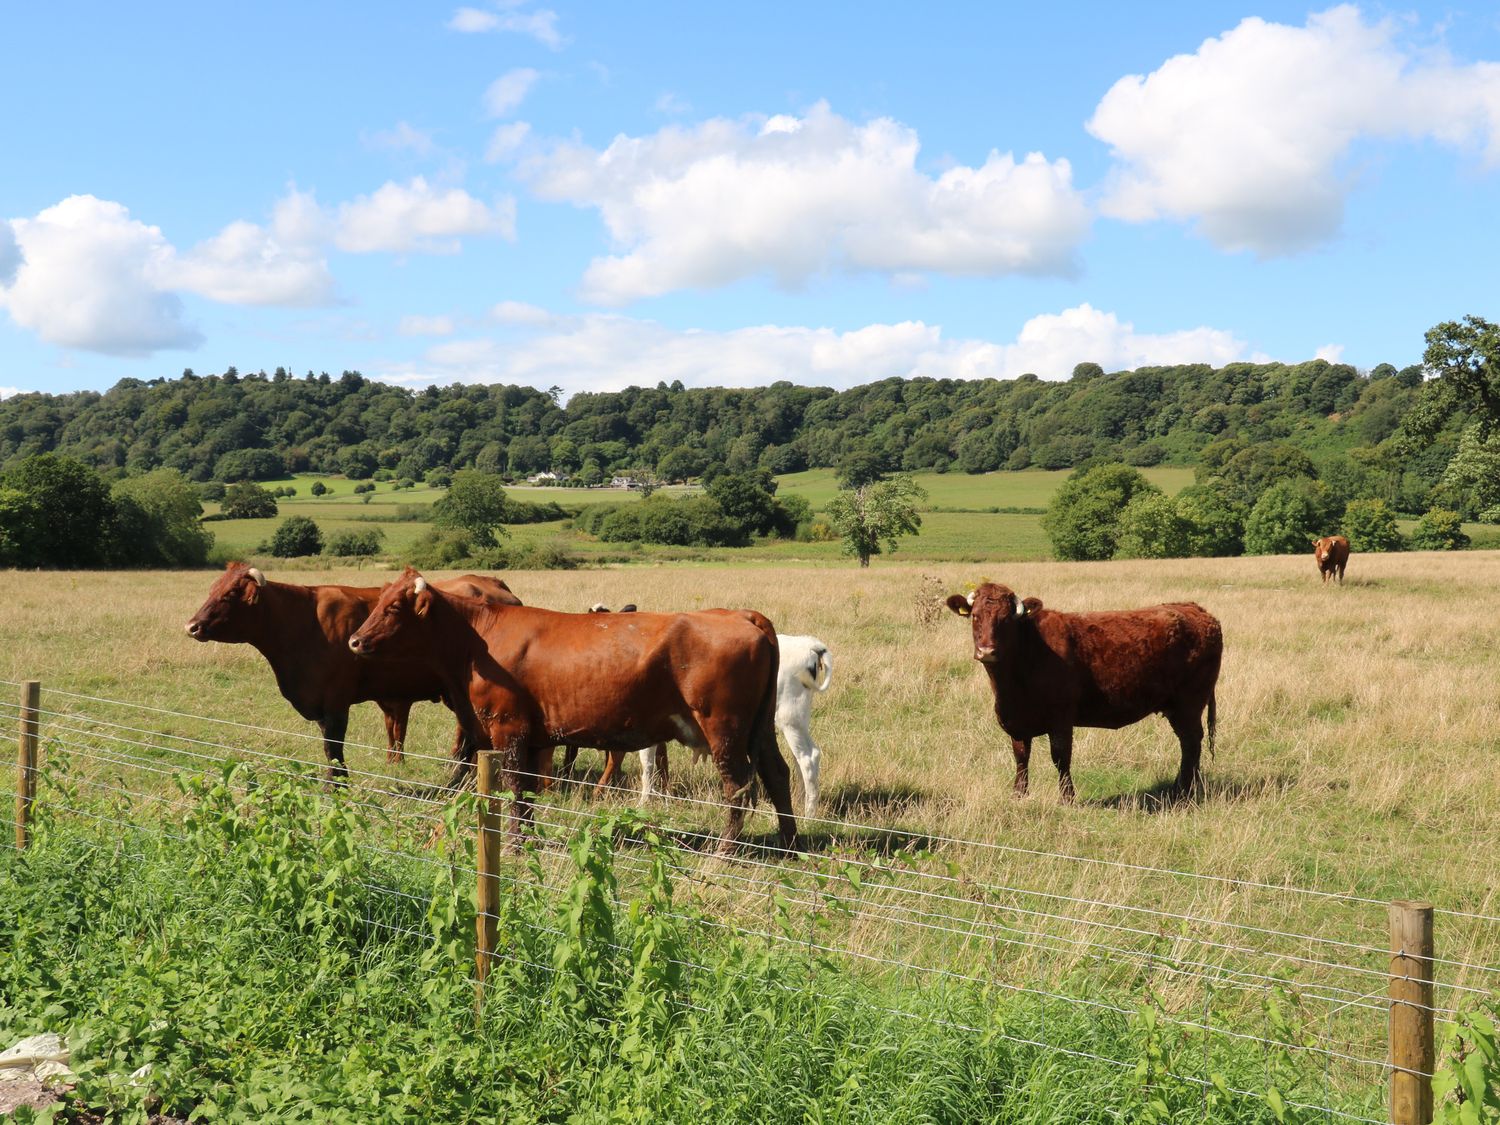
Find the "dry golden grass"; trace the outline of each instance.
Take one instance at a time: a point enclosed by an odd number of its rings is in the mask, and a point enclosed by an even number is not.
[[[819,635],[834,653],[833,687],[814,704],[814,735],[823,749],[824,816],[874,829],[902,828],[937,856],[899,890],[865,889],[862,914],[844,921],[841,943],[892,958],[922,947],[936,963],[1044,968],[1053,979],[1098,962],[1099,945],[1149,946],[1161,960],[1230,964],[1270,976],[1382,992],[1384,908],[1184,878],[1122,865],[1174,869],[1376,899],[1427,898],[1443,908],[1500,915],[1500,695],[1495,623],[1500,620],[1500,553],[1356,555],[1345,587],[1322,586],[1310,557],[1088,564],[1024,563],[848,566],[704,565],[507,574],[527,603],[578,611],[597,601],[658,610],[750,605],[768,614],[782,631]],[[1080,730],[1074,756],[1078,804],[1062,806],[1043,744],[1032,761],[1032,797],[1014,800],[1009,750],[993,719],[988,685],[971,656],[968,622],[930,611],[934,591],[953,592],[988,577],[1063,610],[1125,608],[1175,600],[1197,600],[1224,622],[1226,651],[1219,691],[1218,755],[1205,759],[1206,792],[1200,800],[1162,808],[1152,797],[1176,774],[1177,745],[1163,719],[1118,731]],[[54,574],[0,573],[0,677],[43,680],[45,708],[86,708],[133,726],[149,715],[106,711],[57,694],[60,689],[291,731],[312,732],[280,697],[264,661],[246,646],[197,645],[181,629],[212,581],[209,573]],[[1438,920],[1439,955],[1456,960],[1500,963],[1500,927],[1447,915]],[[317,761],[315,742],[157,717],[162,729]],[[880,832],[811,824],[815,850],[857,853],[890,848]],[[411,748],[444,754],[452,728],[446,712],[429,705],[415,709]],[[673,763],[677,793],[710,802],[718,795],[710,770],[676,750]],[[768,871],[749,862],[713,867],[725,875],[710,893],[766,914],[742,881]],[[351,767],[408,779],[436,779],[437,760],[387,768],[380,750],[352,748]],[[163,777],[100,762],[80,768],[103,784],[165,792]],[[1355,942],[1362,951],[1161,916],[1152,911]],[[384,747],[376,709],[357,707],[350,740]],[[674,824],[718,831],[719,811],[691,806],[664,811]],[[562,824],[588,806],[583,797],[562,795],[542,817]],[[377,581],[368,571],[297,572],[296,580]],[[1156,982],[1166,1004],[1197,1002],[1194,986]],[[1338,976],[1292,958],[1360,965],[1373,976]],[[1445,982],[1494,988],[1496,978],[1446,967]],[[1017,854],[987,844],[1107,861],[1084,863]],[[965,927],[978,915],[993,920],[980,937]],[[948,923],[923,929],[916,907]],[[1265,957],[1241,956],[1225,945],[1270,950]],[[915,902],[913,885],[949,898]],[[763,807],[751,830],[772,831]],[[993,918],[1011,927],[997,939]]]

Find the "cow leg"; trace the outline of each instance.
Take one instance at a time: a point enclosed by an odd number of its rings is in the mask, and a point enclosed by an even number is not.
[[[1173,795],[1180,798],[1191,794],[1199,782],[1199,767],[1204,732],[1201,707],[1188,711],[1180,711],[1168,715],[1169,722],[1180,743],[1181,759],[1179,774],[1173,786]]]
[[[404,757],[404,740],[408,728],[411,705],[409,701],[379,703],[383,713],[388,741],[387,760],[393,763],[403,762]]]
[[[517,732],[506,729],[499,724],[490,724],[488,731],[491,746],[500,751],[500,790],[511,794],[512,798],[507,820],[507,836],[509,848],[519,850],[522,831],[534,818],[534,809],[528,793],[535,786],[532,777],[536,772],[536,754]]]
[[[328,764],[325,776],[327,783],[331,786],[343,785],[347,783],[348,772],[344,759],[344,743],[348,722],[348,710],[344,709],[330,714],[318,723],[323,736],[325,753]]]
[[[666,747],[663,742],[643,749],[638,752],[641,769],[641,783],[639,804],[644,806],[654,793],[666,794],[667,788],[667,762]]]
[[[1013,738],[1012,743],[1013,754],[1015,761],[1015,776],[1013,784],[1013,791],[1016,797],[1023,797],[1027,795],[1029,786],[1029,763],[1033,740]]]
[[[578,752],[578,746],[567,746],[564,750],[564,759],[560,774],[563,778],[571,779]]]
[[[1340,587],[1344,582],[1344,574],[1345,566],[1344,564],[1340,564],[1337,569],[1337,580]]]
[[[625,755],[624,751],[611,750],[605,753],[606,763],[600,778],[594,787],[593,794],[596,798],[602,794],[604,789],[613,784],[615,776],[618,774]]]
[[[798,766],[804,789],[804,816],[809,818],[813,816],[819,797],[819,782],[821,750],[812,739],[808,728],[794,723],[786,723],[779,728]]]
[[[779,832],[783,848],[789,851],[796,847],[797,839],[796,823],[791,801],[790,770],[775,741],[774,732],[769,732],[769,746],[763,745],[755,756],[756,771],[777,813]]]
[[[1075,791],[1071,774],[1071,762],[1073,738],[1073,730],[1069,727],[1064,727],[1049,733],[1049,741],[1052,759],[1059,773],[1059,787],[1060,797],[1063,803],[1072,804],[1075,797]]]
[[[754,774],[754,768],[743,745],[714,743],[712,756],[720,775],[723,794],[728,809],[725,830],[717,849],[720,854],[732,854],[741,833],[746,809],[750,806]]]

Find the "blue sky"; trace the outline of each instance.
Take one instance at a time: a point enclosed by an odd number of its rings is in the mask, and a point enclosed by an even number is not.
[[[497,380],[582,391],[677,379],[691,385],[756,385],[782,379],[844,387],[892,375],[1066,377],[1081,360],[1114,369],[1155,363],[1332,357],[1361,366],[1418,362],[1427,327],[1471,312],[1494,317],[1500,242],[1500,17],[1490,6],[977,4],[544,5],[477,1],[473,4],[21,5],[6,10],[0,104],[0,391],[104,389],[120,379],[240,370],[357,371],[410,385]]]

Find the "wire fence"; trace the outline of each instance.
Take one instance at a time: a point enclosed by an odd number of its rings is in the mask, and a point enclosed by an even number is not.
[[[1225,1088],[1216,1073],[1222,1051],[1261,1051],[1267,1090],[1290,1059],[1300,1075],[1287,1104],[1342,1120],[1371,1121],[1369,1091],[1382,1089],[1396,1070],[1431,1079],[1431,1054],[1418,1069],[1391,1056],[1392,958],[1419,954],[1386,943],[1389,902],[1362,895],[946,836],[920,827],[815,817],[802,820],[819,845],[808,854],[791,858],[751,837],[732,857],[715,854],[725,804],[696,795],[661,795],[621,833],[612,858],[622,896],[659,861],[641,842],[648,827],[673,842],[666,859],[679,894],[666,916],[853,975],[909,983],[915,997],[932,987],[1018,998],[1040,1013],[1038,1032],[946,1025],[1121,1069],[1138,1065],[1047,1034],[1049,1010],[1131,1022],[1147,1009],[1163,1029],[1201,1046],[1201,1065],[1172,1073],[1184,1083]],[[41,764],[17,779],[0,813],[11,828],[27,819],[22,802],[37,774],[49,782],[37,799],[48,811],[111,829],[144,829],[170,840],[197,798],[183,778],[223,777],[229,764],[243,764],[236,784],[320,785],[321,736],[50,688],[31,716],[40,732]],[[345,742],[361,759],[336,798],[378,827],[363,846],[392,861],[451,872],[476,887],[485,865],[432,850],[458,789],[443,782],[407,779],[363,761],[386,748]],[[1429,956],[1438,977],[1424,999],[1405,997],[1399,1005],[1441,1022],[1500,990],[1500,916],[1480,911],[1436,908],[1444,949],[1465,949],[1466,956]],[[529,822],[535,867],[502,861],[493,876],[511,888],[540,870],[543,890],[561,896],[572,877],[566,843],[600,816],[600,805],[587,778],[523,778],[542,795]],[[945,1022],[929,1008],[908,1009],[884,1003],[902,990],[871,989],[869,1002],[897,1018]],[[366,882],[363,889],[416,909],[423,896],[395,886]],[[481,830],[473,854],[512,840],[503,822]],[[418,942],[430,935],[386,918],[371,918],[371,926]],[[449,758],[406,752],[420,773],[446,774]],[[25,708],[0,699],[0,728],[18,730]],[[551,973],[552,966],[520,959],[517,968]],[[1265,1097],[1265,1090],[1229,1087],[1237,1096]],[[713,972],[707,965],[683,961],[685,972]],[[514,951],[495,950],[497,962],[517,961]],[[816,977],[794,987],[817,989]]]

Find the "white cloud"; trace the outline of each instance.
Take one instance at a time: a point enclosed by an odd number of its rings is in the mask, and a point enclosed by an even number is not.
[[[171,266],[163,270],[162,278],[170,288],[186,290],[219,302],[243,305],[309,306],[328,303],[333,294],[333,280],[323,256],[307,246],[284,246],[274,235],[258,225],[239,220],[226,226],[218,235],[195,246],[188,254],[177,257]]]
[[[15,231],[7,221],[0,219],[0,289],[11,284],[22,262],[22,255]]]
[[[520,68],[508,72],[492,82],[483,95],[483,103],[487,114],[492,117],[504,117],[517,107],[525,98],[540,75],[535,69]]]
[[[6,386],[0,386],[0,401],[19,394],[28,393],[21,388]]]
[[[1345,346],[1340,344],[1327,344],[1317,349],[1314,355],[1314,359],[1321,359],[1333,364],[1339,363],[1345,350]]]
[[[401,317],[398,329],[402,335],[412,335],[449,336],[455,331],[455,323],[452,317],[444,315],[425,316],[413,314]]]
[[[0,302],[17,324],[52,344],[123,356],[145,356],[159,349],[196,347],[203,339],[185,320],[181,299],[162,283],[173,269],[174,251],[159,229],[132,219],[124,205],[87,195],[74,195],[28,219],[14,219],[9,224],[23,259],[8,285],[0,289]]]
[[[658,96],[653,107],[659,112],[676,116],[685,115],[691,111],[691,105],[674,92],[664,92]]]
[[[436,146],[430,133],[416,128],[404,120],[397,123],[392,129],[376,132],[367,138],[367,144],[373,148],[412,152],[418,156],[428,156],[435,150]]]
[[[980,167],[957,166],[934,178],[915,167],[919,143],[916,132],[888,118],[857,126],[819,103],[802,118],[713,119],[691,129],[668,127],[649,137],[619,137],[603,151],[565,142],[522,164],[521,173],[539,197],[598,209],[621,254],[593,261],[583,280],[584,296],[599,303],[618,304],[687,287],[709,287],[765,272],[790,287],[828,270],[974,274],[1068,274],[1076,269],[1075,252],[1089,225],[1088,210],[1072,185],[1070,164],[1033,153],[1021,160],[993,151]]]
[[[515,200],[503,197],[488,205],[456,187],[444,190],[431,187],[423,177],[417,177],[405,186],[390,181],[373,193],[343,204],[338,209],[335,243],[342,250],[359,253],[376,251],[454,253],[459,250],[458,235],[493,235],[513,240],[515,232]]]
[[[940,327],[917,321],[872,325],[849,331],[797,326],[762,325],[729,331],[674,330],[652,321],[610,314],[563,317],[529,305],[508,302],[491,310],[493,319],[518,328],[501,338],[479,337],[434,345],[420,363],[390,368],[381,377],[403,383],[495,381],[566,387],[569,391],[610,390],[674,380],[697,386],[750,386],[782,380],[846,387],[889,377],[1009,378],[1029,371],[1049,379],[1066,379],[1079,361],[1098,362],[1108,370],[1184,362],[1221,364],[1245,357],[1245,345],[1227,332],[1206,327],[1165,334],[1141,334],[1115,316],[1086,305],[1029,320],[1013,343],[945,338]]]
[[[530,133],[530,125],[525,122],[512,122],[498,126],[490,138],[485,157],[487,163],[496,163],[510,158],[518,151]]]
[[[447,24],[448,29],[464,33],[507,32],[528,35],[554,50],[559,50],[565,41],[557,30],[557,12],[545,9],[523,12],[514,10],[490,11],[465,6],[457,9]],[[516,5],[503,5],[512,10]]]
[[[1301,28],[1248,18],[1222,36],[1206,40],[1194,54],[1175,56],[1149,75],[1123,77],[1103,97],[1087,127],[1093,135],[1111,146],[1117,165],[1105,192],[1104,213],[1132,222],[1165,218],[1194,223],[1202,235],[1219,247],[1270,256],[1300,251],[1336,235],[1354,178],[1346,167],[1351,148],[1364,138],[1432,138],[1448,144],[1479,146],[1489,164],[1500,162],[1500,63],[1459,64],[1440,56],[1420,56],[1400,49],[1390,20],[1368,25],[1357,8],[1346,4],[1311,16]]]

